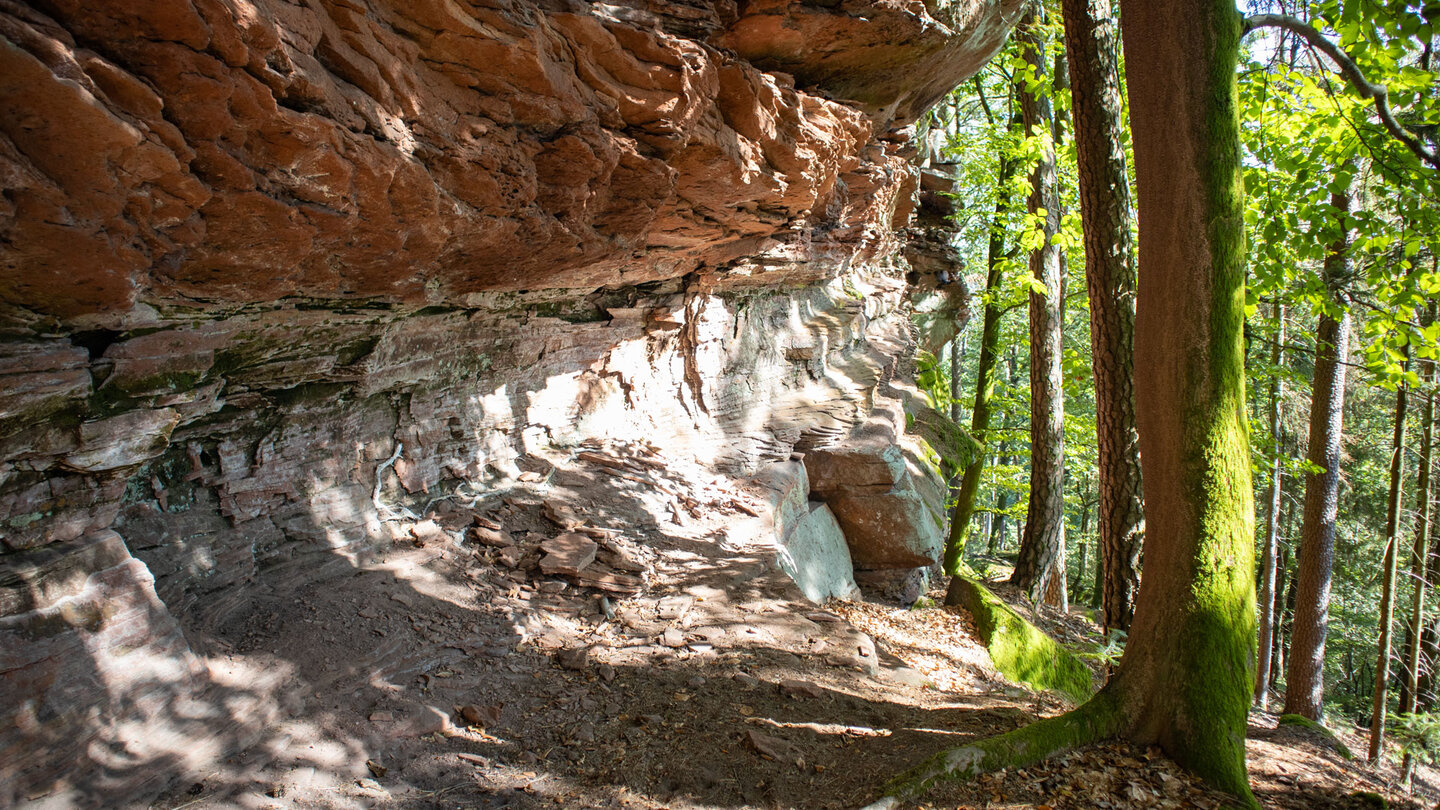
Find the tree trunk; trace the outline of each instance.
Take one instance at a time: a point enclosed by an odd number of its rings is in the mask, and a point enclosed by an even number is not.
[[[1030,275],[1045,291],[1030,290],[1031,472],[1027,516],[1016,566],[1009,581],[1027,592],[1031,599],[1068,611],[1065,584],[1063,466],[1063,398],[1061,361],[1063,318],[1060,249],[1052,242],[1059,229],[1060,209],[1055,153],[1049,138],[1054,121],[1049,97],[1021,86],[1017,88],[1027,136],[1043,138],[1039,160],[1032,174],[1028,211],[1035,216],[1043,210],[1043,245],[1030,253]],[[1044,36],[1033,13],[1023,19],[1017,31],[1024,57],[1039,85],[1044,83],[1046,68]]]
[[[1062,4],[1072,93],[1086,266],[1095,397],[1099,480],[1099,545],[1104,564],[1103,622],[1105,629],[1129,630],[1139,578],[1139,558],[1144,532],[1139,445],[1134,421],[1133,352],[1135,306],[1135,269],[1130,231],[1131,204],[1124,148],[1117,23],[1110,0],[1065,0]]]
[[[1276,583],[1280,509],[1282,497],[1282,473],[1280,439],[1281,419],[1280,404],[1283,392],[1278,370],[1284,360],[1283,345],[1286,338],[1284,307],[1277,301],[1274,306],[1277,323],[1277,333],[1271,353],[1271,363],[1276,372],[1270,383],[1268,422],[1274,448],[1274,456],[1271,461],[1268,487],[1266,531],[1262,554],[1259,595],[1258,650],[1257,674],[1254,700],[1256,705],[1263,710],[1268,708],[1270,675],[1277,596]]]
[[[1003,546],[1007,528],[1008,518],[1006,512],[1010,505],[1009,492],[1003,490],[996,495],[994,517],[990,529],[987,546],[987,555],[994,558]],[[1009,443],[1004,441],[1000,448],[1000,454],[997,460],[1000,467],[1010,464],[1010,459],[1008,455]]]
[[[1275,627],[1271,647],[1271,664],[1269,670],[1269,682],[1271,689],[1276,686],[1285,669],[1285,657],[1288,646],[1289,628],[1288,617],[1292,615],[1294,602],[1294,578],[1290,571],[1290,549],[1287,544],[1282,550],[1277,577],[1277,606],[1275,618]],[[1279,598],[1280,594],[1286,594],[1284,599]]]
[[[1416,488],[1416,522],[1410,556],[1410,577],[1412,585],[1411,609],[1406,631],[1403,664],[1404,679],[1399,705],[1400,714],[1414,713],[1416,707],[1420,665],[1421,635],[1428,578],[1430,574],[1426,553],[1429,542],[1430,518],[1433,497],[1431,471],[1433,446],[1435,362],[1425,358],[1421,363],[1421,377],[1424,400],[1421,411],[1422,433]],[[1427,310],[1425,321],[1427,325],[1435,320],[1435,307],[1433,303]]]
[[[1089,606],[1098,609],[1102,609],[1105,579],[1105,565],[1103,552],[1097,555],[1093,583],[1093,587]]]
[[[1386,705],[1394,608],[1394,593],[1398,559],[1399,517],[1403,485],[1404,453],[1407,401],[1407,387],[1402,383],[1397,390],[1396,395],[1385,536],[1385,551],[1382,574],[1381,614],[1368,756],[1368,760],[1372,765],[1377,763],[1383,741],[1387,707]]]
[[[1351,317],[1346,308],[1337,319],[1322,313],[1319,322],[1310,421],[1308,460],[1321,471],[1307,474],[1304,512],[1297,569],[1297,595],[1290,650],[1284,711],[1318,721],[1323,701],[1323,668],[1334,553],[1335,524],[1338,507],[1339,459],[1344,390],[1345,365]],[[1346,305],[1338,286],[1349,271],[1347,231],[1331,247],[1325,264],[1326,284],[1342,306]],[[1342,215],[1350,210],[1349,194],[1332,194],[1332,204]]]
[[[1015,170],[1014,162],[1002,151],[997,175],[996,198],[994,213],[988,230],[986,299],[980,343],[975,394],[971,417],[971,434],[982,446],[982,450],[963,472],[952,512],[944,556],[944,572],[952,576],[958,573],[963,558],[987,452],[984,448],[992,411],[991,404],[996,384],[996,367],[999,356],[1000,327],[1004,311],[996,299],[1003,282],[1004,234],[1005,230],[1004,215],[1009,204],[1008,189]]]
[[[1140,591],[1130,638],[1116,678],[1129,701],[1130,739],[1157,744],[1179,763],[1213,785],[1255,806],[1246,775],[1244,737],[1253,688],[1255,647],[1254,532],[1243,349],[1245,241],[1235,82],[1240,30],[1232,0],[1179,0],[1169,3],[1122,0],[1122,11],[1142,228],[1135,353],[1137,415],[1146,495],[1145,585]]]

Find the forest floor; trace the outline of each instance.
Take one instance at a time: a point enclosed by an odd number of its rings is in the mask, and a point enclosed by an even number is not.
[[[275,715],[235,755],[183,780],[150,806],[158,810],[225,808],[857,808],[877,798],[880,784],[937,751],[1066,710],[1065,698],[1012,685],[995,671],[964,610],[936,607],[909,609],[874,599],[815,606],[776,568],[761,498],[743,482],[715,478],[700,467],[656,463],[649,448],[595,447],[586,461],[533,459],[531,472],[502,496],[464,508],[444,501],[412,534],[337,579],[275,583],[216,625],[185,629],[216,678],[263,669]],[[1222,808],[1226,798],[1202,788],[1157,751],[1108,744],[1072,752],[1036,766],[939,788],[919,806],[933,808]],[[1397,770],[1345,761],[1325,739],[1258,713],[1251,717],[1249,751],[1252,785],[1265,807],[1313,810],[1372,807],[1359,793],[1382,793],[1393,807],[1433,807],[1440,789],[1435,772],[1421,768],[1413,797],[1400,788]],[[608,595],[539,570],[539,544],[569,529],[599,537],[623,591],[627,569],[644,583],[638,593]],[[1066,643],[1094,646],[1095,627],[1079,615],[1035,617]],[[483,546],[471,529],[479,522],[503,527]],[[1363,750],[1359,735],[1341,733],[1353,750]]]

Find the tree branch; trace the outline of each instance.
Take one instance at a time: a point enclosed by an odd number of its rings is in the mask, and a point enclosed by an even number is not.
[[[1324,53],[1338,65],[1341,73],[1363,99],[1373,99],[1376,111],[1382,124],[1392,137],[1399,141],[1424,162],[1440,170],[1440,155],[1423,143],[1396,120],[1389,106],[1387,88],[1383,85],[1371,83],[1352,59],[1337,45],[1328,40],[1319,30],[1297,18],[1280,14],[1259,14],[1242,18],[1242,32],[1248,33],[1259,28],[1269,27],[1278,28],[1296,34]]]

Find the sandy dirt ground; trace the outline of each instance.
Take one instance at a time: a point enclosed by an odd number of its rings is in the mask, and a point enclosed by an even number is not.
[[[884,781],[939,750],[1066,710],[1065,699],[1012,685],[995,672],[966,612],[939,607],[909,609],[877,598],[819,606],[807,602],[776,565],[759,494],[701,468],[660,463],[649,448],[596,446],[581,459],[531,459],[531,471],[511,488],[472,502],[440,501],[397,542],[335,579],[270,583],[222,621],[185,630],[217,678],[248,682],[252,703],[270,706],[274,717],[235,754],[175,786],[151,806],[160,810],[194,808],[858,808],[876,798]],[[1157,751],[1110,745],[1070,753],[1033,767],[939,788],[918,807],[1029,808],[1222,807],[1224,799],[1193,782]],[[1383,793],[1395,808],[1435,805],[1435,774],[1422,768],[1410,798],[1392,767],[1373,769],[1342,759],[1329,742],[1256,713],[1250,729],[1250,766],[1256,794],[1268,808],[1368,808],[1363,792]],[[586,568],[591,580],[568,574],[553,538],[570,534],[594,540],[602,566]],[[1095,643],[1095,627],[1078,615],[1038,617],[1049,631],[1078,646]]]

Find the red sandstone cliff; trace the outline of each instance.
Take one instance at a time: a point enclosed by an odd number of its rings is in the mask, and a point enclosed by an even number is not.
[[[439,488],[512,482],[525,455],[597,437],[644,436],[738,475],[803,448],[841,441],[854,426],[902,411],[877,409],[915,345],[910,316],[916,294],[942,300],[922,339],[945,340],[963,303],[961,291],[905,288],[906,252],[945,250],[906,242],[917,182],[904,126],[996,51],[1016,16],[1019,0],[784,2],[474,2],[374,0],[0,3],[0,712],[0,775],[15,797],[96,765],[88,751],[126,722],[158,723],[136,694],[182,701],[204,693],[207,679],[182,636],[218,604],[233,607],[265,571],[316,569],[387,538],[380,499],[425,499]],[[106,657],[112,649],[143,650],[166,674],[127,672]],[[142,762],[114,791],[147,783]],[[382,461],[399,458],[378,484]]]

